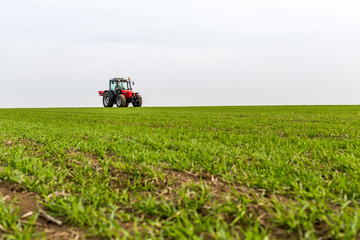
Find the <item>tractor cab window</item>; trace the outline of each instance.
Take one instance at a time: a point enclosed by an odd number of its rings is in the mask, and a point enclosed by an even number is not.
[[[117,92],[123,90],[129,90],[128,83],[129,82],[123,81],[111,81],[110,84],[110,90],[114,92]]]
[[[129,90],[128,85],[128,83],[126,82],[119,82],[119,84],[118,88],[121,90]]]
[[[115,93],[116,89],[117,83],[116,81],[111,81],[110,84],[110,90],[114,91]]]

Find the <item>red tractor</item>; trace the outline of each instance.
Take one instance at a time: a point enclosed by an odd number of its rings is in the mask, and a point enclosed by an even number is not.
[[[130,78],[127,79],[123,78],[114,78],[110,80],[109,81],[109,90],[101,91],[99,91],[99,95],[104,97],[103,98],[103,103],[104,107],[113,107],[114,103],[115,103],[117,107],[128,107],[130,102],[131,104],[132,102],[133,107],[141,107],[142,105],[142,98],[140,94],[138,93],[133,93],[132,88]],[[135,82],[132,82],[133,86]]]

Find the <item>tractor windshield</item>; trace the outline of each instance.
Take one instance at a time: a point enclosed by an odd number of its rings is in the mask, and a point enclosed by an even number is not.
[[[129,90],[128,83],[128,82],[123,81],[119,81],[118,84],[118,86],[120,90]]]

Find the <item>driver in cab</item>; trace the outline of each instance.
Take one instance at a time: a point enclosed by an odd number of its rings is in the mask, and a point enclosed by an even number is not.
[[[119,86],[119,82],[117,82],[115,88],[116,92],[118,93],[122,92],[120,91],[122,90],[120,84]]]

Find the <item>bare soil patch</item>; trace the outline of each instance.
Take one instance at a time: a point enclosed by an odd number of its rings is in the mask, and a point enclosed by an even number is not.
[[[83,239],[86,237],[86,231],[74,227],[63,223],[62,219],[53,218],[45,212],[40,202],[40,197],[32,192],[28,192],[19,185],[14,184],[10,184],[5,182],[0,181],[0,198],[2,198],[9,203],[13,201],[14,206],[19,208],[18,215],[22,216],[21,221],[26,222],[29,217],[35,213],[39,213],[39,216],[35,225],[36,232],[46,232],[46,239],[53,240]],[[88,239],[99,239],[101,238],[95,237],[89,237]],[[56,220],[57,221],[61,222],[61,225],[55,224]]]

